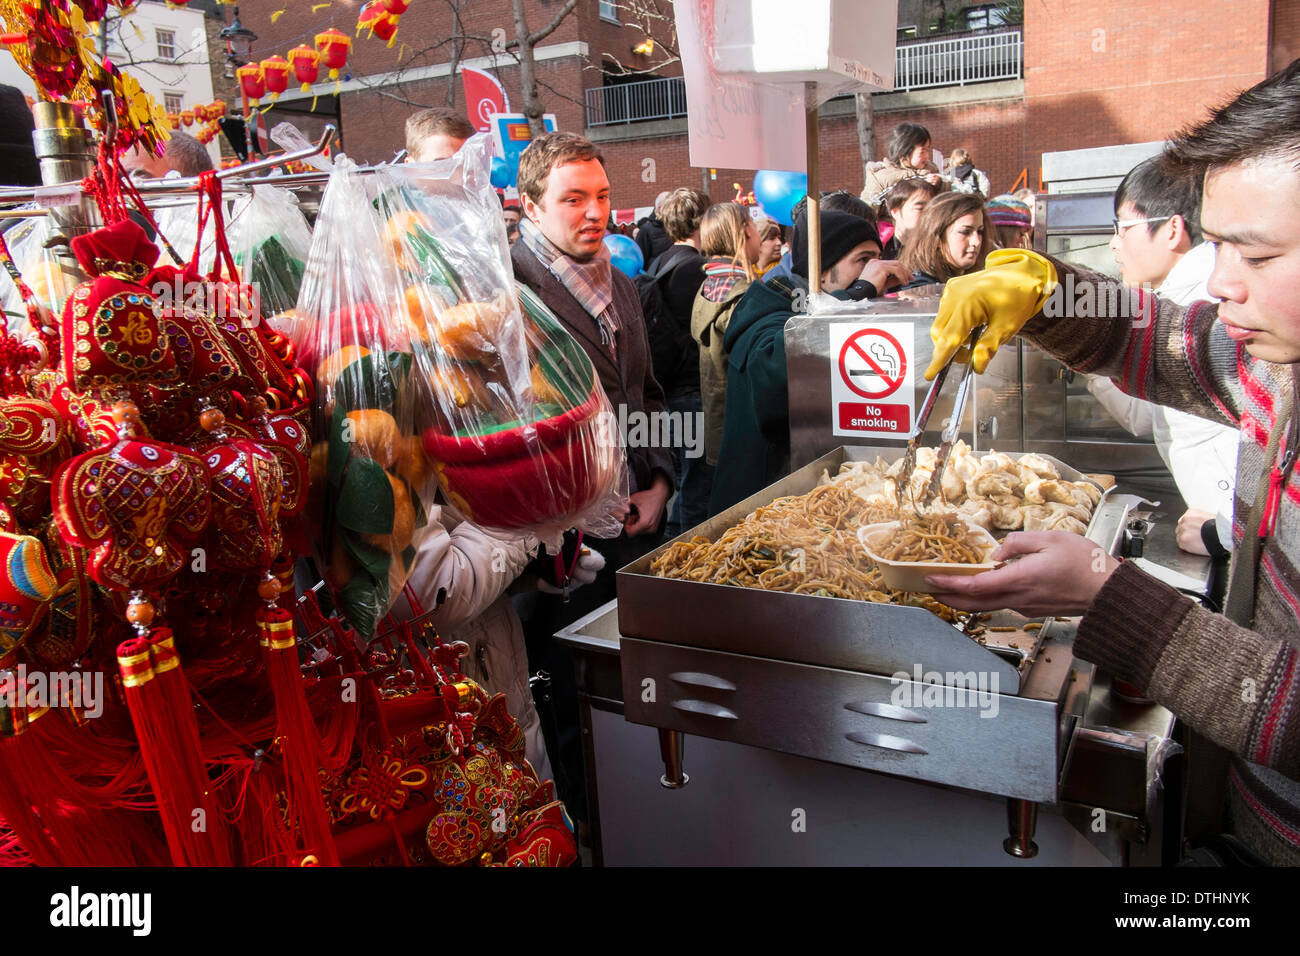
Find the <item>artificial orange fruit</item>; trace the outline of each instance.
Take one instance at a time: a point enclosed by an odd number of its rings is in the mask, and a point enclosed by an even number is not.
[[[416,226],[432,234],[432,225],[424,215],[413,210],[401,210],[388,219],[383,230],[383,241],[397,267],[411,271],[418,271],[418,267],[410,255],[407,236]]]
[[[349,345],[341,348],[327,356],[316,368],[316,382],[319,391],[324,392],[332,390],[339,377],[346,368],[359,359],[369,355],[371,351],[364,346]]]
[[[351,439],[354,449],[387,469],[398,457],[402,435],[393,416],[379,409],[363,409],[349,412],[346,417],[351,424],[350,435],[345,424],[344,440]]]

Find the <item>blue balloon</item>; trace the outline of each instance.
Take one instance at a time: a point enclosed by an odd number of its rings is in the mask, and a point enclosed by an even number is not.
[[[491,160],[490,182],[493,187],[500,189],[505,189],[511,185],[511,172],[509,164],[503,158],[494,156]]]
[[[753,186],[754,196],[766,213],[779,223],[786,225],[793,225],[792,209],[807,193],[807,175],[800,172],[761,170],[755,174]]]
[[[644,263],[642,251],[634,240],[624,235],[616,233],[610,233],[605,236],[603,241],[611,256],[611,264],[629,277],[634,278],[641,273]]]

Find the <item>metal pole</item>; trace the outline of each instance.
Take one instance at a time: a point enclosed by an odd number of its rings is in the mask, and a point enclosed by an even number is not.
[[[822,269],[820,242],[818,127],[817,83],[808,81],[805,86],[807,177],[807,199],[806,208],[808,243],[808,277],[811,294],[815,295],[821,292],[820,273]]]
[[[94,162],[91,136],[69,104],[44,101],[39,101],[32,106],[35,126],[32,136],[43,184],[47,186],[77,184],[92,172]],[[101,225],[97,208],[92,199],[83,192],[76,204],[55,206],[49,210],[50,231],[68,239],[91,231]],[[71,254],[67,254],[68,261],[72,262]]]

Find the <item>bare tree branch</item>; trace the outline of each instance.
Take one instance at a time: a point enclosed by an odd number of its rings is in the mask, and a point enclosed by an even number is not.
[[[576,6],[578,0],[568,0],[565,4],[555,15],[547,26],[527,36],[527,44],[531,48],[555,31],[563,20]]]

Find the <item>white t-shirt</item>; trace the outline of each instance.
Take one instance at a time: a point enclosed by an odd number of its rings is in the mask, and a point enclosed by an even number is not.
[[[1226,518],[1232,515],[1236,467],[1240,433],[1234,428],[1174,409],[1144,401],[1121,392],[1110,379],[1090,375],[1086,387],[1125,429],[1139,437],[1151,435],[1189,508],[1204,510]],[[1205,286],[1214,267],[1215,255],[1213,245],[1203,242],[1183,256],[1155,292],[1158,297],[1183,305],[1196,301],[1213,301]],[[1231,520],[1220,520],[1217,525],[1230,533]]]

